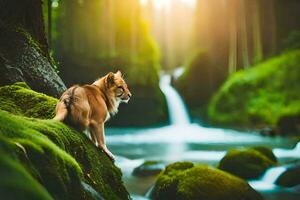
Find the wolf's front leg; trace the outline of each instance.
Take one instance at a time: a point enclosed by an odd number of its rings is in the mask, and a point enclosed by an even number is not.
[[[109,151],[106,145],[105,140],[104,123],[96,124],[97,123],[92,123],[90,128],[91,128],[92,131],[94,135],[95,136],[99,147],[102,148],[104,152],[108,155],[110,159],[114,161],[115,160],[115,156]]]

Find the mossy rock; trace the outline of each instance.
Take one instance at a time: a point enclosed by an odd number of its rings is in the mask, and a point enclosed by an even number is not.
[[[140,177],[153,176],[159,174],[165,167],[166,166],[162,163],[158,161],[146,161],[134,169],[132,174],[135,176],[142,176]]]
[[[292,187],[300,184],[300,166],[298,163],[298,165],[290,167],[284,172],[280,175],[276,181],[276,184],[285,187]]]
[[[0,105],[0,109],[7,111],[13,114],[36,118],[47,119],[53,118],[55,114],[55,107],[58,100],[54,98],[41,93],[36,92],[30,89],[30,88],[26,83],[22,82],[18,82],[14,84],[0,87],[0,99],[1,103]]]
[[[238,199],[253,200],[261,200],[262,196],[249,186],[246,181],[243,180],[220,170],[204,165],[193,165],[193,163],[185,162],[177,162],[166,167],[165,171],[161,173],[156,182],[151,195],[152,199],[165,200],[204,200],[234,200]]]
[[[86,183],[102,196],[106,199],[129,199],[129,195],[124,186],[121,177],[121,170],[114,165],[104,152],[94,146],[92,142],[83,134],[71,129],[62,123],[51,120],[45,120],[25,117],[22,115],[30,115],[22,108],[29,108],[34,110],[40,103],[32,99],[46,100],[45,104],[49,103],[49,113],[54,112],[54,107],[51,102],[56,102],[57,100],[42,94],[32,91],[28,88],[16,84],[11,86],[5,86],[0,89],[0,98],[6,98],[4,91],[10,91],[10,95],[16,99],[9,99],[11,104],[15,106],[13,112],[17,110],[20,116],[11,114],[5,111],[0,110],[0,147],[4,148],[11,159],[21,165],[32,177],[38,183],[55,199],[93,199],[92,195],[82,188],[82,182]],[[21,104],[17,98],[19,93],[26,93]],[[0,179],[0,184],[4,183],[4,179]],[[42,114],[38,108],[37,115]],[[40,115],[46,117],[46,115]]]
[[[0,158],[0,174],[1,178],[0,185],[0,194],[1,198],[10,199],[20,199],[41,200],[39,199],[49,200],[53,199],[44,187],[28,173],[26,169],[19,163],[6,155],[1,151]]]
[[[253,149],[241,149],[239,150],[232,150],[228,151],[226,155],[222,158],[219,164],[219,169],[226,171],[241,178],[246,179],[255,179],[259,177],[269,168],[275,165],[275,162],[271,160],[266,156],[258,151]]]
[[[275,163],[277,163],[277,158],[273,152],[272,149],[264,146],[256,146],[251,148],[259,152]]]
[[[211,100],[209,104],[208,115],[211,122],[218,125],[235,127],[237,126],[255,128],[259,128],[267,126],[276,126],[280,118],[284,116],[300,116],[300,94],[299,90],[300,74],[300,50],[296,50],[294,51],[286,52],[278,56],[269,59],[245,70],[241,70],[231,75]]]

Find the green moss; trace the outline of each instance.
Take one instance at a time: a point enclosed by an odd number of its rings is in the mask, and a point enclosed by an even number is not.
[[[32,91],[22,83],[18,83],[11,86],[5,86],[0,88],[0,98],[4,99],[6,106],[0,107],[1,108],[19,115],[13,115],[5,111],[0,110],[0,139],[1,137],[15,148],[7,152],[12,152],[11,157],[25,168],[29,174],[45,188],[51,195],[55,199],[90,199],[90,195],[82,189],[81,182],[83,181],[89,185],[106,199],[129,199],[128,193],[123,185],[121,177],[122,175],[120,169],[113,164],[104,152],[94,146],[94,145],[83,133],[79,133],[71,129],[62,123],[51,120],[46,120],[23,117],[32,115],[29,113],[42,118],[47,118],[52,117],[57,100],[42,94]],[[42,113],[41,104],[44,104],[43,108],[49,113]],[[0,146],[6,147],[7,143],[0,141]]]
[[[271,148],[270,148],[263,146],[256,146],[251,148],[259,152],[275,163],[277,163],[277,159]]]
[[[242,70],[233,74],[225,83],[212,99],[209,106],[208,113],[210,120],[216,124],[224,125],[237,126],[259,127],[269,125],[275,125],[281,116],[300,115],[300,95],[299,91],[300,73],[300,50],[292,51],[270,59],[246,70]]]
[[[281,186],[288,187],[292,187],[300,184],[300,165],[295,165],[297,166],[290,167],[284,172],[282,173],[276,181],[276,184]]]
[[[275,163],[263,154],[256,150],[252,149],[242,149],[240,150],[230,150],[222,159],[219,164],[219,168],[222,170],[226,171],[239,177],[246,179],[254,179],[259,177],[269,168],[275,165]]]
[[[38,93],[30,89],[27,84],[23,82],[19,82],[12,85],[0,87],[0,102],[1,100],[0,109],[5,110],[11,113],[24,116],[31,117],[40,118],[45,119],[54,117],[55,114],[54,111],[55,106],[58,100],[54,98],[48,96],[44,94]]]
[[[13,115],[3,111],[0,111],[0,135],[21,149],[19,151],[15,148],[18,159],[29,171],[49,192],[55,199],[60,199],[65,197],[70,198],[78,195],[80,196],[81,187],[80,179],[83,175],[80,167],[76,160],[52,142],[49,139],[49,138],[38,131],[38,127],[42,127],[41,122],[31,119],[26,119],[22,117]]]
[[[46,189],[31,176],[24,167],[17,162],[6,155],[6,153],[1,152],[0,161],[0,174],[1,178],[0,185],[0,194],[1,198],[6,199],[17,199],[32,200],[36,200],[40,199],[49,200],[53,199],[49,194]]]
[[[165,171],[159,176],[155,184],[152,194],[152,198],[161,200],[165,199],[182,200],[200,200],[198,199],[213,200],[217,199],[220,200],[251,199],[251,200],[262,199],[262,197],[245,182],[245,181],[220,170],[209,167],[205,165],[193,165],[193,163],[183,162],[185,163],[175,163],[167,167]]]

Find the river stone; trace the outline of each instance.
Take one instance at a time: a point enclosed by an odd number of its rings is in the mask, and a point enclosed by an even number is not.
[[[199,200],[203,199],[208,200],[260,200],[264,198],[257,192],[245,181],[226,172],[204,165],[195,165],[189,162],[178,162],[170,165],[161,173],[156,182],[152,192],[150,195],[152,199],[157,200]]]
[[[300,163],[293,165],[290,167],[288,167],[286,171],[282,173],[276,181],[275,183],[278,185],[286,187],[292,187],[298,185],[300,185]]]
[[[271,160],[265,155],[257,150],[253,149],[235,149],[228,151],[226,155],[222,158],[219,164],[219,169],[226,171],[241,178],[246,179],[254,179],[258,178],[263,175],[266,170],[271,167],[275,165],[275,162]]]
[[[141,177],[157,175],[158,174],[164,169],[165,165],[162,163],[158,161],[147,161],[142,164],[134,169],[132,174],[135,176],[143,176]]]

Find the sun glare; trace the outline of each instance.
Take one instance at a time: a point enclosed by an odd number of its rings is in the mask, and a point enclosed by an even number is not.
[[[143,6],[147,6],[148,3],[152,1],[156,9],[170,8],[168,7],[170,7],[172,3],[180,2],[187,5],[187,6],[194,7],[195,7],[196,3],[196,0],[140,0],[141,5]]]
[[[154,2],[154,6],[158,9],[166,8],[170,7],[170,6],[172,2],[172,0],[153,0]]]

